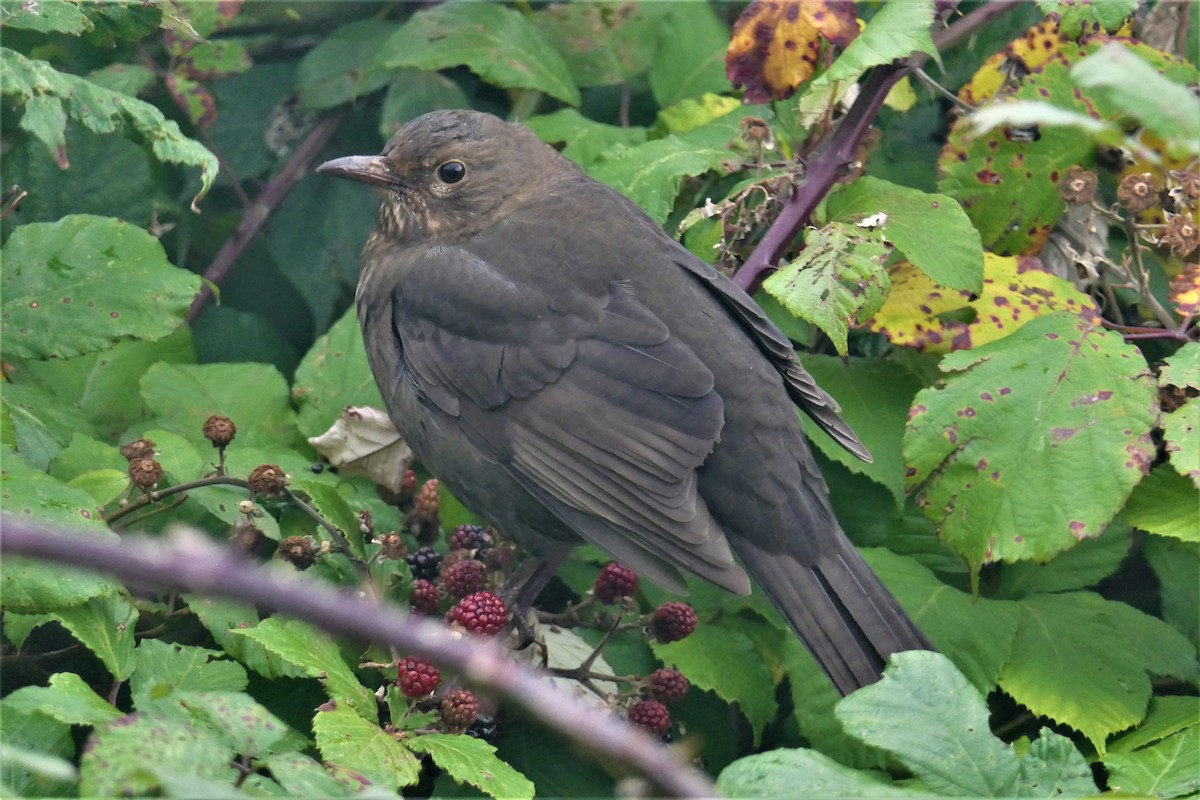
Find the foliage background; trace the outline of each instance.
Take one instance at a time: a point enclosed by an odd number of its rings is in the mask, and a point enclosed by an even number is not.
[[[842,701],[767,604],[696,585],[689,598],[703,621],[694,636],[667,646],[621,635],[604,652],[616,674],[646,675],[660,663],[679,667],[694,687],[673,713],[676,735],[731,795],[932,793],[952,795],[1087,794],[1107,788],[1176,797],[1196,791],[1200,728],[1196,691],[1200,556],[1196,256],[1165,241],[1173,216],[1197,223],[1197,198],[1178,175],[1197,174],[1196,67],[1171,53],[1196,53],[1196,20],[1151,43],[1148,28],[1126,22],[1135,4],[1100,1],[1060,11],[1054,2],[1015,4],[939,55],[929,74],[992,118],[955,111],[946,95],[910,78],[894,91],[860,153],[865,165],[832,191],[757,295],[876,456],[864,466],[810,430],[845,529],[948,660],[925,653],[897,660],[885,681]],[[362,558],[379,550],[359,532],[355,511],[370,509],[381,532],[404,524],[365,478],[323,470],[307,439],[326,431],[346,404],[378,404],[349,303],[378,198],[364,188],[309,173],[324,158],[377,151],[402,122],[433,108],[468,106],[523,120],[598,178],[622,189],[702,257],[737,265],[793,196],[794,156],[814,170],[839,129],[834,103],[867,68],[933,48],[933,2],[859,6],[866,27],[855,44],[767,19],[776,37],[811,36],[823,56],[782,88],[755,71],[738,74],[745,93],[772,101],[743,106],[724,69],[742,6],[717,4],[82,3],[0,6],[3,182],[27,193],[2,216],[3,511],[104,538],[188,521],[219,539],[244,518],[245,489],[208,486],[144,519],[106,525],[132,490],[118,445],[144,435],[157,442],[167,489],[211,473],[214,454],[200,427],[212,412],[232,417],[240,430],[226,462],[231,476],[273,462]],[[460,734],[426,733],[395,695],[384,715],[411,732],[402,742],[383,734],[372,694],[392,673],[358,664],[392,658],[211,597],[141,594],[109,579],[8,557],[3,565],[2,784],[11,794],[347,794],[609,796],[613,776],[508,708],[495,748]],[[288,535],[333,545],[308,573],[350,587],[363,580],[331,535],[289,503],[262,502],[263,559]],[[1072,165],[1098,173],[1103,224],[1080,246],[1058,186]],[[405,604],[412,581],[404,562],[373,559],[369,581],[382,596]],[[585,596],[604,556],[584,548],[562,571],[560,597]],[[1114,204],[1121,178],[1146,173],[1158,188],[1153,205],[1136,213]],[[466,510],[441,497],[443,527],[474,520]],[[771,125],[774,150],[746,134],[752,116]],[[647,609],[672,598],[644,583],[637,601]],[[221,301],[192,305],[204,274]],[[1050,252],[1072,242],[1067,267],[1054,271]],[[997,5],[964,2],[957,15]]]

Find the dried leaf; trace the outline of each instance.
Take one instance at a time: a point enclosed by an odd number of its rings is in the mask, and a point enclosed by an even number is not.
[[[347,406],[337,421],[322,435],[309,438],[308,442],[334,465],[362,475],[398,494],[406,471],[414,459],[412,451],[404,441],[384,411],[369,406],[357,407]]]
[[[726,72],[734,87],[745,87],[745,99],[756,104],[790,97],[799,85],[811,77],[819,60],[822,39],[844,48],[858,35],[858,26],[854,3],[847,0],[756,0],[742,14],[736,23],[726,56]]]

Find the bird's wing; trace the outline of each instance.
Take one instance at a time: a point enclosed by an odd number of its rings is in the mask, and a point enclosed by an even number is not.
[[[715,445],[723,425],[723,404],[707,366],[622,284],[587,277],[514,275],[461,248],[428,249],[395,292],[392,324],[412,380],[429,402],[456,418],[473,444],[505,469],[570,527],[630,566],[677,588],[680,583],[671,562],[740,592],[749,587],[697,490],[697,470]]]
[[[870,453],[839,414],[838,404],[801,365],[790,341],[747,294],[715,269],[686,252],[681,252],[675,262],[706,287],[738,321],[784,378],[790,397],[800,408],[845,449],[866,461],[871,461]]]

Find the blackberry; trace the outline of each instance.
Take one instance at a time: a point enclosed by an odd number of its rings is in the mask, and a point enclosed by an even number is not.
[[[451,535],[449,545],[451,550],[463,549],[473,551],[483,551],[493,546],[494,540],[491,534],[481,526],[475,525],[460,525],[454,529]]]
[[[667,643],[684,639],[694,631],[697,623],[697,616],[690,605],[680,602],[669,602],[659,607],[652,615],[650,626],[658,642]]]
[[[442,700],[441,707],[443,723],[447,733],[465,733],[475,721],[478,715],[479,702],[474,693],[468,690],[459,690],[448,693]]]
[[[443,585],[447,593],[455,599],[460,599],[484,589],[486,584],[486,574],[484,566],[481,562],[473,559],[464,559],[448,565],[442,572],[441,576]]]
[[[593,590],[595,598],[601,603],[610,604],[617,604],[621,598],[631,596],[637,590],[638,578],[634,571],[615,562],[610,562],[603,567],[594,584]]]
[[[689,681],[677,670],[670,668],[663,668],[656,671],[649,676],[649,684],[655,699],[663,703],[673,703],[683,699],[686,695],[690,687]]]
[[[479,591],[464,598],[450,610],[448,617],[450,622],[456,623],[472,633],[484,636],[493,636],[502,630],[507,619],[507,609],[502,599],[490,591]]]
[[[401,659],[397,666],[398,683],[402,693],[408,698],[413,699],[426,696],[433,692],[440,682],[440,673],[436,666],[419,658],[410,656]]]
[[[414,552],[410,553],[406,558],[415,579],[434,580],[439,576],[440,566],[443,556],[428,546],[422,546]]]
[[[438,588],[433,582],[423,579],[419,579],[414,581],[410,598],[410,609],[413,614],[432,615],[437,613],[440,603],[440,598]]]
[[[664,737],[670,729],[671,721],[669,712],[665,705],[656,700],[642,700],[633,704],[628,711],[628,719],[630,723],[642,728],[656,737]]]
[[[473,724],[467,729],[466,734],[482,740],[491,744],[495,744],[499,735],[499,727],[497,719],[493,716],[481,715],[477,715]]]

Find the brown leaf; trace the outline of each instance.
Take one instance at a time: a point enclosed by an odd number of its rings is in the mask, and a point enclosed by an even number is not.
[[[1175,306],[1178,313],[1182,316],[1190,316],[1200,314],[1200,264],[1194,263],[1189,263],[1181,274],[1175,277],[1171,282],[1168,297]]]
[[[735,25],[726,57],[726,72],[734,87],[745,87],[745,99],[750,102],[762,103],[791,96],[799,85],[812,76],[820,55],[822,38],[844,48],[856,37],[859,31],[854,3],[850,0],[756,0],[742,14]]]
[[[414,458],[412,451],[402,439],[386,413],[370,406],[354,407],[347,406],[332,427],[320,436],[309,438],[309,443],[335,466],[365,475],[374,482],[388,488],[394,493],[399,493],[406,472]]]

